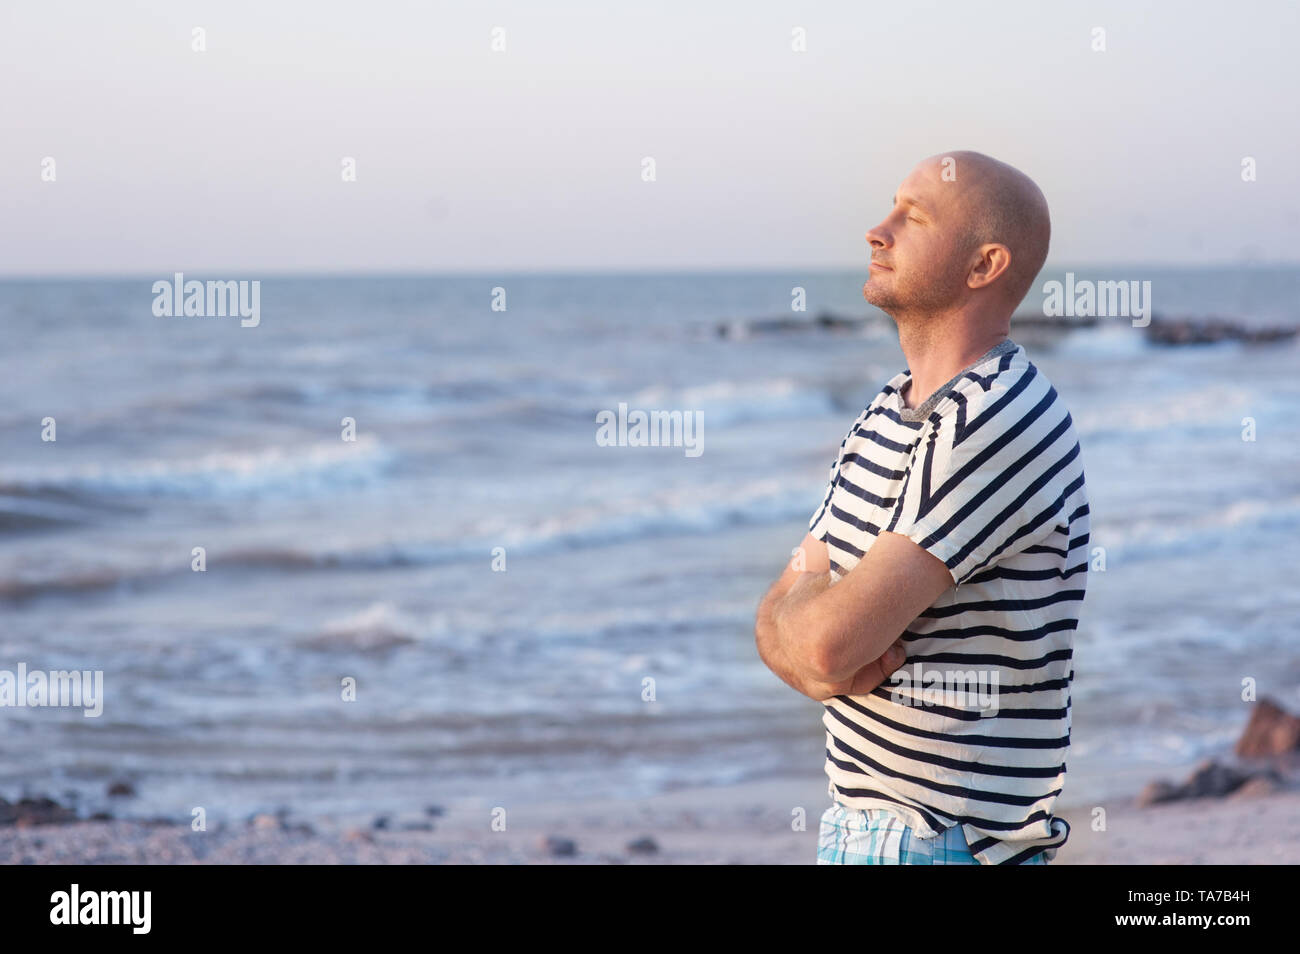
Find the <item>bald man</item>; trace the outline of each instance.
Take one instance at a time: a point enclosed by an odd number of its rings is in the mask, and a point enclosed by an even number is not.
[[[865,234],[872,251],[864,298],[894,318],[907,367],[889,380],[851,425],[830,468],[827,490],[792,561],[760,603],[755,630],[759,655],[790,687],[823,703],[830,805],[821,818],[817,863],[908,864],[1046,864],[1068,837],[1069,825],[1051,813],[1064,781],[1069,738],[1072,643],[1086,586],[1089,512],[1080,447],[1070,415],[1053,386],[1009,335],[1009,320],[1045,262],[1050,236],[1049,208],[1038,186],[1015,168],[977,152],[959,151],[924,159],[900,184],[886,218]]]

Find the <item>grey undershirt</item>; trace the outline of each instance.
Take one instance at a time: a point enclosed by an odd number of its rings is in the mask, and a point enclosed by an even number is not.
[[[960,371],[932,394],[921,404],[915,408],[910,409],[904,406],[900,410],[900,418],[905,421],[912,422],[924,421],[939,401],[952,391],[957,382],[969,371],[995,356],[1016,350],[1019,346],[1008,337],[994,346],[974,362]],[[911,384],[910,369],[908,379],[904,384]],[[901,390],[899,396],[901,405],[903,399]]]

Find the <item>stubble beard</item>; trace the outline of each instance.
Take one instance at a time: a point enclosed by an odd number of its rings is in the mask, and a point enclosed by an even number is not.
[[[889,275],[892,281],[889,288],[869,280],[863,287],[864,299],[899,322],[919,317],[923,318],[943,312],[957,302],[960,296],[958,291],[948,289],[941,283],[922,276],[914,280],[900,280],[899,272],[891,271]]]

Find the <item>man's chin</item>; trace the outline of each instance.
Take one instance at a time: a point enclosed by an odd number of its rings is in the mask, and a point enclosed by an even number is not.
[[[863,286],[862,292],[863,296],[867,303],[882,309],[888,304],[889,298],[887,292],[876,283],[869,279]]]

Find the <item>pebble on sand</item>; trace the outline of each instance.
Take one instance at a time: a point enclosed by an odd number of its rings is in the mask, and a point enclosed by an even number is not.
[[[0,797],[0,826],[12,825],[17,828],[25,828],[37,825],[57,824],[76,820],[76,812],[46,797],[24,798],[13,804]]]

